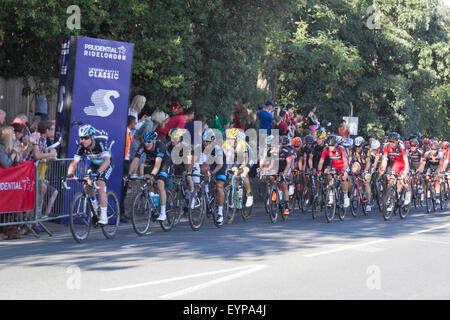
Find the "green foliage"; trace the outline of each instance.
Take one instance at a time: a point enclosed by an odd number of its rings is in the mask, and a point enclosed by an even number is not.
[[[449,89],[450,72],[449,9],[436,0],[369,1],[365,0],[153,0],[79,0],[76,4],[81,8],[81,30],[70,30],[66,27],[67,9],[74,2],[67,0],[2,0],[0,4],[0,75],[7,78],[33,76],[46,81],[57,76],[60,51],[60,40],[67,35],[80,35],[135,43],[131,96],[141,94],[147,97],[149,107],[170,111],[170,106],[175,102],[198,109],[198,114],[213,120],[214,116],[226,117],[235,99],[248,100],[253,111],[266,99],[273,99],[279,106],[291,101],[304,116],[313,107],[317,107],[317,113],[322,123],[331,122],[336,130],[340,119],[350,113],[350,102],[355,106],[354,115],[359,117],[360,133],[380,137],[393,129],[405,135],[418,130],[429,135],[446,135],[450,132]],[[381,10],[380,30],[369,29],[367,23],[371,16],[366,9],[375,3]],[[269,90],[257,89],[258,72],[269,82]]]

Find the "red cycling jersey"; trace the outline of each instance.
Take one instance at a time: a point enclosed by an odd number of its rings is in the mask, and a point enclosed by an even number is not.
[[[321,159],[325,159],[328,156],[331,161],[331,163],[332,167],[341,172],[344,168],[344,159],[348,157],[344,149],[338,146],[334,152],[330,151],[329,147],[327,147],[323,150],[321,155]]]
[[[387,157],[388,159],[388,167],[392,167],[392,168],[395,172],[400,173],[404,170],[405,170],[405,164],[404,159],[405,155],[407,158],[407,153],[403,146],[399,143],[397,147],[398,148],[393,148],[389,145],[385,146],[383,150],[383,157]]]

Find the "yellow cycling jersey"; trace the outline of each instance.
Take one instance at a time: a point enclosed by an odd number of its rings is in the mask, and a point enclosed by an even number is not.
[[[237,140],[237,141],[234,147],[233,146],[229,140],[226,140],[223,144],[223,149],[225,153],[235,152],[234,153],[234,154],[238,154],[247,153],[249,152],[246,141],[241,140]]]

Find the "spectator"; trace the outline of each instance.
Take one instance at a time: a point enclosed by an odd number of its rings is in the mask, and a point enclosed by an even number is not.
[[[41,81],[33,92],[32,99],[30,103],[30,112],[33,113],[33,102],[35,102],[35,110],[34,114],[40,116],[42,120],[46,120],[47,118],[48,113],[49,109],[46,95],[45,93],[44,82]]]
[[[55,188],[53,188],[45,178],[45,174],[47,169],[46,160],[56,160],[57,154],[55,149],[49,150],[47,148],[47,138],[51,135],[51,131],[53,124],[51,121],[44,120],[39,123],[38,127],[38,131],[40,135],[32,144],[32,153],[34,161],[40,160],[41,161],[38,166],[39,178],[39,197],[37,207],[38,215],[42,210],[45,193],[46,195],[47,189],[51,195],[50,200],[47,205],[47,211],[44,217],[48,215],[50,212],[56,199],[58,192]]]
[[[283,116],[285,115],[275,115],[274,120],[274,125],[273,129],[277,129],[280,131],[278,131],[280,136],[286,136],[288,133],[288,128],[287,124],[283,121]]]
[[[194,119],[194,117],[195,113],[193,108],[189,108],[191,109],[186,110],[183,115],[178,115],[171,117],[165,126],[158,130],[156,130],[159,136],[165,138],[170,130],[174,128],[184,128],[187,122],[188,122]]]
[[[349,135],[349,128],[345,120],[342,120],[339,128],[338,129],[338,133],[342,138],[347,139]]]
[[[320,125],[320,123],[317,118],[315,113],[316,111],[316,107],[313,107],[308,114],[308,122],[309,128],[311,133],[310,134],[314,136],[316,130]]]
[[[157,110],[152,113],[151,118],[145,115],[143,117],[143,123],[134,125],[136,129],[133,135],[132,143],[132,147],[131,154],[133,158],[139,146],[142,142],[142,136],[145,131],[150,130],[156,130],[161,127],[165,126],[169,118],[167,114],[161,111]],[[145,153],[144,157],[140,157],[145,159]]]
[[[11,124],[11,126],[14,130],[15,137],[14,142],[14,147],[17,148],[21,147],[20,148],[22,152],[22,157],[23,161],[30,161],[31,154],[32,150],[32,145],[30,142],[30,137],[31,136],[27,135],[26,136],[27,128],[25,124],[15,122]],[[34,139],[37,135],[33,135]]]
[[[124,160],[123,171],[123,176],[126,176],[128,174],[129,170],[131,155],[131,149],[133,137],[132,133],[134,130],[136,123],[136,118],[130,114],[127,119],[127,127],[126,140]],[[128,181],[123,183],[121,192],[120,203],[120,210],[122,214],[120,216],[120,221],[126,223],[129,221],[129,217],[125,213],[125,208],[124,204],[127,193],[128,187]]]
[[[0,133],[0,163],[2,168],[6,169],[13,164],[18,164],[21,160],[21,152],[20,147],[14,147],[15,136],[13,127],[2,127]]]
[[[146,102],[146,98],[144,96],[140,95],[136,95],[133,99],[128,110],[128,115],[134,116],[137,121],[139,116],[139,115],[144,107]]]
[[[40,121],[42,121],[41,116],[37,115],[35,117],[34,116],[31,124],[30,127],[30,132],[33,133],[37,131],[37,128]]]
[[[0,109],[0,126],[1,128],[4,124],[6,119],[6,112],[2,109]]]
[[[247,108],[249,104],[249,102],[245,102],[247,103],[239,103],[234,105],[233,112],[233,128],[237,128],[243,131],[245,131],[245,123],[248,117],[248,112]]]
[[[267,100],[263,109],[258,112],[259,126],[259,130],[264,130],[266,131],[269,136],[270,134],[270,129],[271,131],[272,122],[274,121],[274,117],[271,113],[272,109],[274,106],[273,101]]]

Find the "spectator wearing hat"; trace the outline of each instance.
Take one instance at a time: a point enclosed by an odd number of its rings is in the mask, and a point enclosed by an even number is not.
[[[268,135],[270,135],[270,131],[272,126],[272,122],[274,121],[274,117],[271,112],[273,107],[274,107],[274,103],[270,100],[267,100],[263,108],[258,112],[259,126],[259,130],[265,130]]]
[[[184,114],[183,107],[181,104],[176,103],[172,105],[172,108],[175,114],[178,115],[182,115]]]

